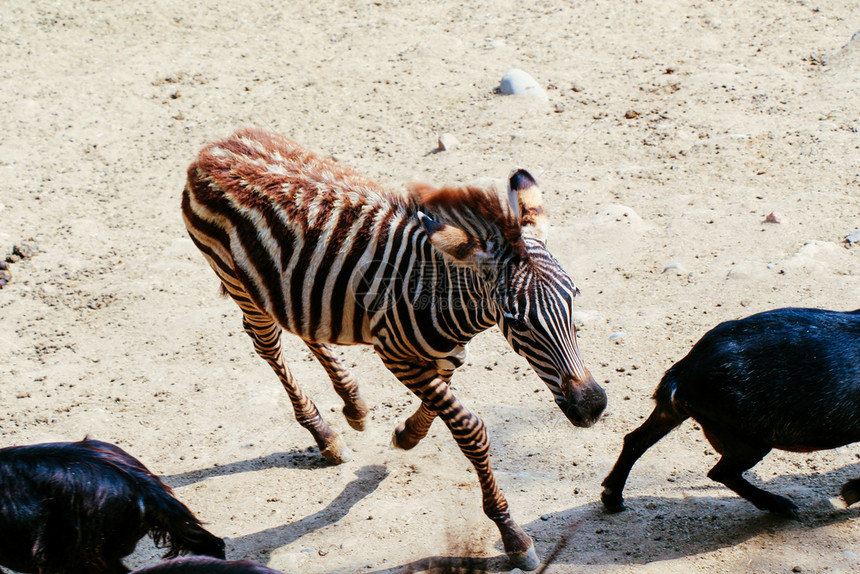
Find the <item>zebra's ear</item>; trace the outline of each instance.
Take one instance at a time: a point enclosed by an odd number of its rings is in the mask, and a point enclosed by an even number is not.
[[[479,239],[471,236],[464,231],[454,226],[436,221],[419,211],[417,216],[432,246],[446,256],[458,263],[465,265],[475,265],[483,263],[490,259],[491,255],[485,251]]]
[[[548,220],[543,208],[541,192],[533,176],[524,169],[514,169],[509,177],[508,186],[508,201],[519,219],[523,235],[530,236],[545,242]]]

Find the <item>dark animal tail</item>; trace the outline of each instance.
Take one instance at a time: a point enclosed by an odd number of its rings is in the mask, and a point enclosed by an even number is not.
[[[118,471],[129,478],[139,496],[143,519],[148,528],[148,532],[158,547],[169,547],[165,558],[172,558],[184,553],[200,554],[223,559],[225,555],[225,545],[223,540],[210,533],[202,527],[201,523],[185,505],[174,497],[171,489],[152,473],[139,461],[115,445],[85,438],[80,444],[98,456],[104,464],[111,465]]]
[[[688,416],[686,413],[679,411],[675,403],[674,399],[678,384],[673,367],[666,371],[653,395],[658,410],[678,416],[683,418],[682,420]]]
[[[158,547],[169,547],[164,558],[173,558],[185,553],[198,554],[225,559],[225,545],[223,541],[203,528],[200,522],[183,503],[172,496],[172,491],[156,477],[152,476],[157,485],[153,484],[144,498],[144,514],[146,522],[150,525],[149,533]]]

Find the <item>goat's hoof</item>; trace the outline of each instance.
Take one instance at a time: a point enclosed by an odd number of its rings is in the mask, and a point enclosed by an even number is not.
[[[601,495],[601,500],[607,513],[617,513],[626,510],[622,497],[617,495],[612,494],[606,490],[604,490]]]
[[[333,443],[320,451],[323,457],[329,462],[333,464],[341,464],[352,460],[352,454],[350,449],[346,445],[342,438],[338,436]]]
[[[540,561],[533,544],[533,542],[526,551],[512,552],[508,553],[509,560],[513,567],[526,571],[532,571],[538,568]]]
[[[769,499],[765,508],[765,509],[773,513],[787,518],[796,519],[798,518],[798,507],[789,499],[779,496],[774,496],[770,501]]]
[[[860,481],[856,480],[851,480],[844,485],[841,490],[841,496],[847,506],[849,507],[860,500]]]

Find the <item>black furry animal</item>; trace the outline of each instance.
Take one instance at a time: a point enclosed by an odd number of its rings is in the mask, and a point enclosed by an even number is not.
[[[789,499],[763,491],[744,479],[742,473],[756,464],[773,448],[790,451],[807,452],[833,448],[860,441],[860,309],[848,313],[815,309],[785,308],[761,313],[739,320],[722,323],[705,335],[686,356],[666,372],[655,392],[656,407],[644,423],[625,437],[623,449],[613,469],[603,482],[602,501],[609,512],[624,510],[622,492],[632,466],[645,451],[690,416],[700,424],[708,440],[722,457],[707,476],[723,484],[761,509],[790,515],[798,508]],[[844,484],[841,494],[848,506],[860,500],[860,478]]]
[[[131,574],[283,574],[278,571],[246,560],[228,561],[205,557],[195,556],[196,557],[178,558],[155,565],[136,570]]]
[[[134,551],[137,541],[149,533],[159,546],[168,546],[167,558],[188,552],[224,558],[224,542],[205,530],[189,509],[172,495],[172,491],[137,460],[115,445],[86,438],[80,442],[38,444],[0,449],[0,564],[20,572],[44,574],[108,574],[129,572],[120,559]]]

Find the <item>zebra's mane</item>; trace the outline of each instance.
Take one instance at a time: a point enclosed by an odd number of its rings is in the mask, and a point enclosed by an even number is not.
[[[491,186],[481,187],[470,185],[444,187],[439,189],[426,184],[410,184],[409,190],[418,208],[441,221],[458,227],[484,241],[502,239],[519,257],[525,257],[526,249],[519,220],[510,207],[506,197],[504,197]]]

